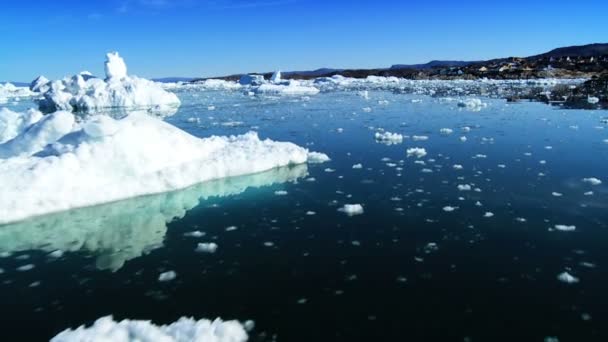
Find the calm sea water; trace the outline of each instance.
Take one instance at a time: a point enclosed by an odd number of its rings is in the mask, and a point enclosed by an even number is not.
[[[179,191],[41,217],[0,227],[0,296],[3,336],[8,340],[46,340],[67,327],[89,324],[103,315],[168,323],[182,316],[247,320],[255,320],[251,341],[403,341],[426,340],[453,341],[542,341],[551,336],[563,341],[608,341],[608,210],[608,132],[603,121],[607,111],[566,110],[537,103],[515,103],[485,99],[490,105],[477,113],[458,108],[455,102],[426,97],[372,91],[368,100],[352,92],[333,92],[306,98],[250,98],[238,93],[181,91],[183,106],[168,121],[196,136],[239,134],[255,129],[262,137],[290,141],[330,155],[332,162],[283,168],[256,175],[215,181]],[[409,136],[401,144],[387,145],[375,141],[374,134],[379,128]],[[350,217],[337,209],[346,204],[361,203],[365,213]],[[215,242],[219,247],[214,254],[195,251],[198,242]],[[426,148],[425,158],[406,157],[406,148]],[[569,285],[557,279],[565,270],[580,280]],[[160,273],[174,270],[177,278],[166,282],[157,281]],[[594,186],[582,180],[593,176],[605,182]],[[557,231],[555,225],[575,226],[575,231]],[[470,185],[471,191],[460,191],[457,185]],[[451,134],[440,133],[442,127],[454,130]],[[427,136],[428,140],[413,140],[413,136]]]

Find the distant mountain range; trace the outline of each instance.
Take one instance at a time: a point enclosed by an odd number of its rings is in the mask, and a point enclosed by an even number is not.
[[[409,65],[399,64],[391,66],[390,69],[409,69],[422,70],[426,70],[439,67],[462,67],[481,62],[482,61],[444,61],[434,60],[424,64],[413,64]]]
[[[608,43],[603,44],[593,44],[558,48],[545,53],[528,57],[512,57],[481,61],[444,61],[436,60],[423,64],[397,64],[388,68],[366,69],[347,69],[325,68],[309,71],[301,71],[283,72],[283,78],[302,79],[308,79],[320,77],[329,77],[340,74],[347,77],[362,78],[369,76],[392,76],[413,79],[456,79],[467,78],[472,79],[484,77],[490,78],[507,79],[554,77],[589,77],[608,71]],[[238,80],[241,75],[231,75],[218,78],[229,80]],[[271,72],[262,73],[265,78],[270,78]],[[593,59],[582,60],[582,58],[598,57]],[[569,61],[568,57],[577,61]]]

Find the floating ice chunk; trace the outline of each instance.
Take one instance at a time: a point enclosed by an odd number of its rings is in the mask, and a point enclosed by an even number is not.
[[[199,238],[204,236],[207,234],[203,232],[196,230],[198,231],[193,231],[184,233],[184,236],[189,237]]]
[[[349,216],[351,216],[363,214],[364,210],[361,204],[345,204],[344,206],[338,209],[339,211],[343,212]]]
[[[602,184],[602,181],[600,179],[593,177],[589,178],[584,178],[583,181],[584,182],[588,183],[592,185],[598,185]]]
[[[555,227],[554,228],[559,231],[563,231],[568,232],[574,231],[576,230],[576,226],[572,225],[569,225],[557,224],[553,226]]]
[[[317,152],[308,152],[307,158],[309,163],[318,164],[318,163],[322,163],[330,161],[330,159],[326,154]]]
[[[590,95],[587,99],[587,102],[591,104],[597,104],[599,102],[599,98],[591,96]]]
[[[443,211],[448,212],[452,212],[459,208],[458,207],[448,206],[444,206],[443,209]]]
[[[119,342],[137,341],[146,342],[158,341],[167,342],[188,342],[192,341],[211,342],[245,342],[248,338],[246,330],[242,324],[237,321],[223,321],[219,318],[213,321],[202,319],[197,321],[191,318],[182,317],[177,321],[168,325],[157,326],[148,321],[124,320],[120,322],[115,322],[110,315],[99,319],[90,327],[81,326],[74,330],[66,329],[51,339],[51,342],[114,341]]]
[[[557,279],[562,282],[569,284],[575,284],[579,282],[580,281],[579,278],[575,277],[569,273],[567,272],[563,272],[557,276]]]
[[[252,75],[244,75],[240,77],[239,82],[240,85],[250,85],[257,86],[265,83],[264,77],[261,75],[250,74]]]
[[[251,88],[251,91],[258,95],[317,95],[320,91],[319,89],[314,87],[301,84],[300,81],[294,80],[290,80],[288,81],[282,82],[279,84],[269,83],[265,83]]]
[[[27,264],[25,265],[24,265],[17,267],[17,271],[24,272],[29,271],[35,268],[35,265],[31,264]]]
[[[105,71],[107,79],[117,78],[118,79],[125,78],[127,75],[127,68],[125,63],[123,59],[119,56],[118,52],[111,52],[106,54]]]
[[[440,133],[444,135],[448,135],[454,132],[453,131],[453,130],[449,128],[442,128],[441,130],[440,128]]]
[[[383,133],[377,132],[376,131],[375,136],[376,141],[378,141],[386,144],[389,145],[402,143],[403,139],[403,135],[397,133],[385,132]]]
[[[453,167],[453,169],[458,170],[462,170],[463,168],[463,166],[459,164],[454,164]]]
[[[372,109],[371,107],[366,107],[362,108],[363,111],[367,113],[369,113],[373,110]]]
[[[492,217],[495,215],[491,212],[486,212],[483,217],[488,218]]]
[[[428,136],[422,136],[414,135],[413,137],[412,135],[412,140],[417,141],[424,141],[428,140]]]
[[[552,196],[557,197],[562,197],[563,195],[562,193],[554,192],[552,192]]]
[[[177,275],[175,271],[169,271],[159,274],[158,281],[161,282],[167,282],[175,279]]]
[[[56,258],[61,258],[63,256],[64,252],[61,250],[56,250],[48,254],[49,257]]]
[[[460,184],[462,185],[458,185],[457,187],[459,191],[471,191],[472,189],[472,187],[468,184]]]
[[[279,191],[275,191],[274,194],[278,196],[284,196],[288,194],[288,192],[283,190],[277,190]]]
[[[92,137],[74,125],[74,130],[53,142],[48,136],[40,135],[25,145],[29,151],[34,151],[44,143],[47,148],[34,156],[23,156],[21,150],[15,155],[0,157],[0,182],[4,196],[0,196],[0,223],[6,223],[23,219],[28,217],[115,201],[132,197],[181,189],[199,183],[220,178],[250,174],[265,171],[282,166],[301,164],[310,161],[326,160],[328,156],[310,153],[305,149],[293,144],[262,140],[253,131],[242,136],[197,138],[167,123],[144,114],[135,113],[119,120],[109,119],[96,122],[95,133],[115,132],[111,135]],[[55,113],[47,118],[51,121],[59,115],[62,128],[69,119],[70,113]],[[30,128],[12,141],[26,140],[36,129]],[[88,127],[86,119],[82,127]]]
[[[201,253],[215,253],[218,247],[219,246],[215,243],[211,242],[209,243],[198,243],[196,248],[195,251]]]
[[[362,167],[362,164],[358,163],[360,164],[355,164],[351,167],[354,169],[362,169],[363,165]]]
[[[470,110],[477,111],[481,110],[483,108],[487,107],[487,103],[482,102],[480,99],[476,98],[471,98],[469,99],[464,99],[459,101],[458,104],[459,107],[462,107]]]
[[[460,141],[465,142],[467,141],[467,137],[465,136],[461,136],[459,139]]]
[[[417,158],[421,158],[427,155],[427,153],[425,149],[423,148],[416,147],[414,148],[408,148],[406,151],[407,157],[409,157],[413,156]]]

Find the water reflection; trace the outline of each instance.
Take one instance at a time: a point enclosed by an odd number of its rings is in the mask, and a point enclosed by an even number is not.
[[[127,261],[140,256],[162,245],[167,229],[167,223],[184,217],[186,212],[197,206],[202,201],[216,197],[224,197],[239,194],[250,188],[267,186],[280,183],[293,182],[307,175],[307,164],[284,167],[253,175],[228,178],[202,183],[183,190],[173,192],[130,199],[118,202],[37,217],[21,222],[0,226],[0,253],[12,253],[31,250],[41,250],[49,253],[57,250],[73,252],[81,251],[93,254],[96,258],[97,269],[117,271]]]

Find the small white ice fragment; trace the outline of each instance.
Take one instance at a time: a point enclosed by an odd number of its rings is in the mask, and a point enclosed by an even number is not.
[[[584,182],[588,183],[592,185],[598,185],[602,184],[602,181],[600,179],[593,177],[589,177],[591,178],[584,178],[583,181]]]
[[[198,243],[197,247],[196,247],[195,251],[201,253],[215,253],[218,247],[219,246],[215,243],[212,242],[208,243]]]
[[[278,196],[284,196],[288,194],[288,192],[283,190],[277,190],[279,191],[275,191],[274,194]]]
[[[160,274],[157,281],[164,282],[170,281],[175,279],[177,275],[176,272],[172,271],[168,271]]]
[[[408,157],[409,157],[413,156],[417,158],[421,158],[427,155],[427,153],[425,149],[423,148],[416,147],[414,148],[409,148],[406,150],[407,156]]]
[[[446,207],[443,207],[443,211],[448,212],[452,212],[458,208],[456,207],[448,206],[444,206]]]
[[[564,273],[559,274],[557,278],[560,281],[569,284],[575,284],[579,282],[580,281],[579,278],[575,277],[569,273],[567,272],[562,272]]]
[[[461,191],[471,191],[472,188],[471,187],[469,184],[461,184],[457,186],[458,190]]]
[[[364,210],[361,204],[345,204],[344,206],[338,209],[339,211],[343,212],[349,216],[351,216],[363,214]]]
[[[555,224],[554,228],[559,231],[564,231],[569,232],[574,231],[576,230],[576,226],[572,225]]]
[[[355,164],[351,167],[354,169],[362,169],[362,164],[358,163],[360,164]]]

